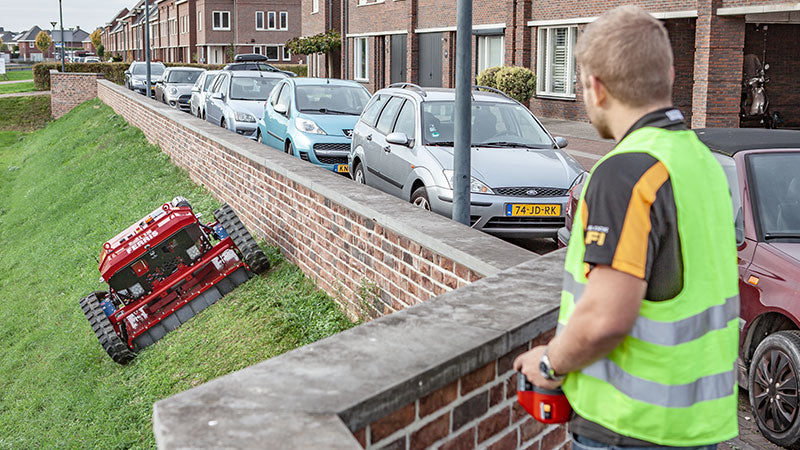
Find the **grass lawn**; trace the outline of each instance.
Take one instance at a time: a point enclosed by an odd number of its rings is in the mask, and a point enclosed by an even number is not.
[[[51,107],[49,95],[41,95],[37,96],[16,97],[8,98],[0,98],[0,131],[32,131],[45,125],[51,118]]]
[[[8,67],[6,73],[8,80],[0,76],[0,82],[3,81],[28,80],[33,80],[33,73],[31,69],[25,70],[9,70]]]
[[[0,84],[0,94],[6,94],[26,92],[31,92],[35,90],[34,81],[19,83],[4,84]]]
[[[176,168],[158,148],[147,143],[142,133],[95,99],[35,132],[27,134],[15,131],[0,132],[0,349],[0,449],[33,448],[154,448],[151,419],[153,402],[189,388],[353,326],[336,304],[273,248],[265,248],[274,269],[249,281],[143,352],[128,366],[116,365],[101,348],[78,304],[78,299],[101,287],[96,261],[104,241],[176,195],[184,195],[208,221],[220,203]]]

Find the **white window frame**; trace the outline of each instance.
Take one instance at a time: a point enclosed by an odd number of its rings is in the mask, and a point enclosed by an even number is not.
[[[354,69],[353,67],[354,80],[364,82],[369,82],[368,74],[369,68],[368,41],[367,37],[358,37],[354,39]],[[361,73],[361,68],[363,64],[364,73]]]
[[[262,47],[260,46],[253,46],[253,53],[256,54],[261,55],[262,53]]]
[[[267,16],[267,21],[266,25],[268,30],[276,30],[277,28],[277,21],[276,12],[274,11],[268,11]]]
[[[358,6],[364,6],[383,3],[386,1],[384,0],[358,0]]]
[[[281,47],[283,46],[277,45],[265,45],[263,51],[263,55],[266,56],[268,61],[280,61],[281,53]],[[269,48],[273,48],[273,47],[277,49],[276,59],[272,59],[268,57],[267,51]]]
[[[231,29],[230,24],[230,11],[212,11],[212,29],[216,31],[228,31]],[[215,21],[215,17],[213,17],[218,15],[219,19],[219,28],[214,25]],[[227,27],[223,27],[223,19],[222,21],[223,16],[227,16]]]
[[[319,0],[312,0],[312,14],[319,13]]]
[[[291,52],[288,47],[284,46],[281,46],[281,57],[283,61],[291,61]]]
[[[264,30],[265,30],[265,18],[264,11],[256,11],[255,14],[255,29],[259,31]],[[261,26],[260,28],[258,24],[259,20],[259,15],[261,18]]]
[[[489,60],[489,51],[488,53],[489,46],[485,44],[487,40],[491,38],[500,38],[500,46],[502,53],[500,65],[501,67],[504,63],[505,59],[505,39],[504,35],[478,35],[476,45],[477,53],[476,64],[477,74],[489,67],[495,67],[488,65],[485,67],[481,67],[481,62],[485,62]],[[485,45],[481,46],[481,41],[483,41]]]
[[[537,97],[548,97],[568,99],[576,99],[576,81],[576,68],[574,51],[574,47],[578,32],[578,26],[561,26],[539,27],[537,31],[537,87],[536,89]],[[553,74],[550,65],[552,47],[550,44],[557,29],[567,29],[567,57],[566,80],[566,93],[554,92],[549,88],[551,84]]]
[[[202,11],[198,11],[197,14],[197,31],[202,31],[202,23],[203,25],[202,16]]]
[[[289,26],[288,17],[288,12],[284,11],[283,11],[279,13],[279,19],[277,24],[279,29],[282,30],[288,30]]]
[[[168,20],[168,22],[170,35],[175,36],[178,34],[178,22],[177,18],[172,18]]]

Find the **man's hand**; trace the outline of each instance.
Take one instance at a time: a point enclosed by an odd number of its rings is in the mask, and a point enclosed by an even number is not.
[[[561,386],[562,381],[547,380],[541,375],[540,366],[541,359],[548,346],[537,346],[531,350],[517,357],[514,362],[513,366],[515,370],[522,372],[531,383],[538,387],[546,389],[555,390]]]

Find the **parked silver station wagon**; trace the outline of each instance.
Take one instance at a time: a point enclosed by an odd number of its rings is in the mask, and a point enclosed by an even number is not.
[[[527,108],[499,91],[477,86],[472,92],[471,209],[471,227],[502,237],[556,237],[557,230],[565,224],[565,210],[569,192],[584,175],[581,165],[559,148],[567,145],[564,138],[553,138]],[[452,215],[453,192],[452,188],[455,98],[454,89],[424,88],[406,83],[397,83],[375,93],[354,128],[352,145],[348,158],[351,176],[356,180],[448,217]]]

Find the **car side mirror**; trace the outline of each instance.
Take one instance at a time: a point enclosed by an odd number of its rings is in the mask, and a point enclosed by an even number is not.
[[[131,74],[129,70],[125,70],[124,73],[125,75],[129,75]]]
[[[402,132],[394,132],[389,134],[386,138],[387,143],[406,146],[409,144],[409,140],[406,134]]]
[[[274,105],[274,109],[277,113],[286,115],[288,111],[288,109],[287,105],[279,103]]]
[[[559,136],[558,136],[554,138],[555,143],[558,147],[559,148],[564,148],[568,146],[568,142],[566,138]]]
[[[192,86],[191,92],[195,93],[199,93],[200,91],[199,87],[195,87],[197,86],[193,87]]]
[[[217,92],[213,94],[211,98],[213,99],[220,100],[224,100],[224,94],[221,92]]]

